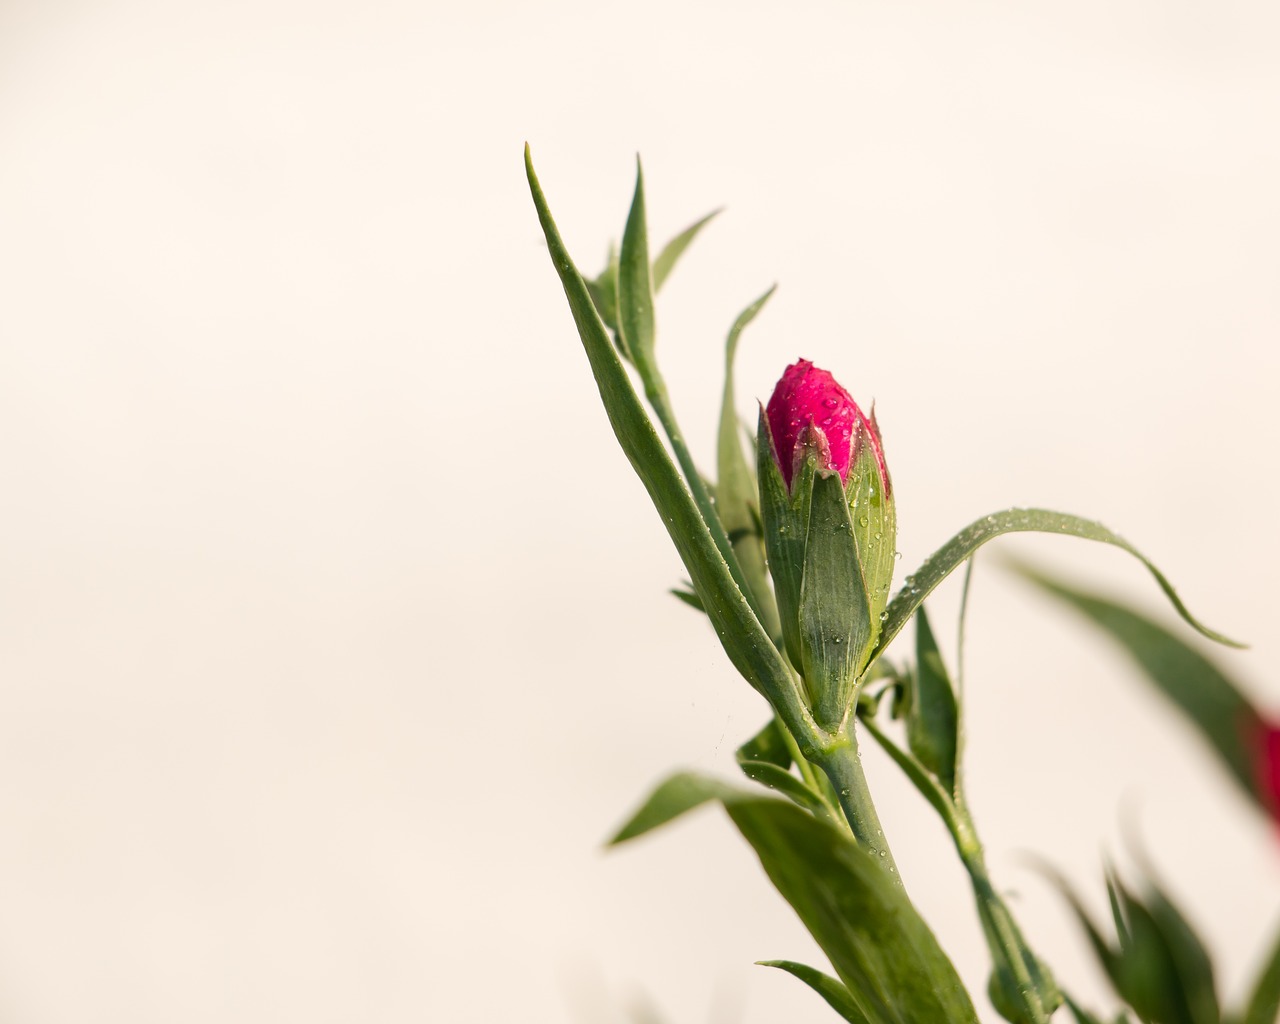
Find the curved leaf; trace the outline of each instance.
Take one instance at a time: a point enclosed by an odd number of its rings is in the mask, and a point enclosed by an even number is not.
[[[1138,663],[1154,686],[1186,716],[1187,721],[1203,735],[1244,792],[1268,814],[1257,787],[1257,770],[1247,744],[1250,737],[1262,732],[1263,719],[1239,687],[1197,650],[1147,618],[1100,595],[1083,592],[1018,562],[1011,568],[1045,592],[1064,601],[1115,639]]]
[[[788,960],[774,960],[770,961],[758,961],[759,965],[781,969],[801,980],[816,992],[846,1021],[856,1024],[875,1024],[858,1007],[846,987],[836,979],[812,967]]]
[[[695,222],[669,241],[654,260],[652,266],[653,285],[655,292],[661,289],[676,263],[703,227],[721,212],[722,208],[713,211]]]
[[[901,888],[868,850],[796,806],[773,799],[738,799],[726,805],[729,815],[755,851],[771,881],[803,921],[866,1018],[878,1024],[976,1024],[977,1018],[970,999],[948,958]]]
[[[1146,567],[1181,617],[1205,637],[1228,646],[1239,647],[1244,646],[1203,625],[1187,609],[1168,580],[1152,562],[1125,540],[1101,524],[1091,520],[1050,510],[1013,508],[981,518],[973,522],[928,558],[916,572],[905,579],[903,587],[888,606],[882,634],[872,655],[873,661],[903,628],[926,597],[953,571],[982,545],[1001,535],[1018,532],[1037,532],[1070,536],[1116,546],[1134,556]]]
[[[1280,933],[1278,933],[1260,974],[1256,981],[1248,1002],[1240,1019],[1240,1024],[1274,1024],[1280,1017]]]

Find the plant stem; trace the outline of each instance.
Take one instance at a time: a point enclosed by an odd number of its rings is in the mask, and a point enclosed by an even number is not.
[[[990,881],[982,848],[966,812],[962,811],[963,825],[953,832],[959,854],[971,880],[980,919],[995,961],[997,974],[1004,968],[1009,972],[1011,985],[1005,985],[1006,994],[1012,998],[1014,993],[1026,1014],[1025,1020],[1034,1024],[1048,1024],[1052,1009],[1044,1004],[1045,978],[1024,940],[1010,911]]]
[[[861,761],[852,719],[838,743],[820,752],[815,762],[828,777],[835,791],[853,834],[858,843],[874,854],[901,885],[901,880],[884,834],[867,785]]]

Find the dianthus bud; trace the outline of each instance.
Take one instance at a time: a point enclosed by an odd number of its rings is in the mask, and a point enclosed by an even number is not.
[[[844,720],[878,635],[893,571],[896,519],[880,434],[873,414],[868,418],[831,374],[801,359],[785,370],[760,418],[757,458],[765,539],[788,656],[804,677],[811,708],[822,725],[835,728]]]
[[[1280,823],[1280,725],[1265,724],[1255,730],[1247,738],[1252,746],[1253,761],[1255,768],[1257,788],[1260,800],[1276,821]]]

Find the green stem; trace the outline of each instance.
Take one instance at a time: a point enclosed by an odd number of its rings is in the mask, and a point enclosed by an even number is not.
[[[1026,1016],[1022,1019],[1033,1024],[1048,1024],[1052,1008],[1046,1007],[1042,995],[1046,988],[1042,972],[1026,944],[1008,907],[996,891],[989,877],[982,848],[966,812],[961,811],[962,824],[953,833],[960,857],[971,880],[980,920],[995,962],[997,974],[1007,970],[1009,976],[1003,988],[1006,994],[1020,1002]]]
[[[878,856],[881,862],[901,885],[901,880],[884,834],[868,788],[862,766],[852,720],[839,742],[819,752],[814,761],[830,780],[855,839],[867,849]]]
[[[687,447],[671,407],[664,381],[653,365],[648,360],[640,359],[634,361],[644,387],[646,398],[668,438],[694,500],[735,582],[751,606],[758,620],[763,621],[758,598],[745,578],[711,497]]]

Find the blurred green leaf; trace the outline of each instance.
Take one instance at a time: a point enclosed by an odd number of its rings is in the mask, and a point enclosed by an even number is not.
[[[762,628],[743,591],[739,587],[709,527],[643,409],[581,277],[563,244],[533,169],[531,156],[526,146],[526,170],[531,192],[552,260],[562,284],[615,435],[654,503],[730,660],[751,685],[767,696],[795,734],[800,735],[808,718],[785,663]]]
[[[704,226],[720,213],[722,209],[717,209],[695,222],[669,241],[662,249],[652,265],[652,279],[655,292],[661,289],[678,260]]]
[[[1219,1024],[1221,1016],[1216,990],[1213,966],[1204,944],[1182,912],[1148,872],[1145,887],[1146,903],[1153,919],[1174,961],[1190,1018],[1198,1024]]]
[[[700,773],[682,772],[674,775],[661,783],[609,841],[607,845],[616,845],[651,831],[712,800],[730,801],[740,798],[741,790]]]
[[[735,755],[739,764],[748,761],[760,761],[772,763],[785,770],[789,768],[793,762],[789,748],[776,718],[771,718],[763,728],[737,750]]]
[[[1142,615],[1100,595],[1087,593],[1016,562],[1013,567],[1025,578],[1077,610],[1117,641],[1134,658],[1157,689],[1185,714],[1188,722],[1200,731],[1242,789],[1262,811],[1268,811],[1257,788],[1256,770],[1246,739],[1263,728],[1262,717],[1235,683],[1197,650]]]
[[[1280,1018],[1280,932],[1278,932],[1242,1014],[1239,1018],[1238,1024],[1275,1024]]]
[[[1075,537],[1116,546],[1134,556],[1147,568],[1178,613],[1186,622],[1209,639],[1230,646],[1243,646],[1206,627],[1191,615],[1168,580],[1158,568],[1128,542],[1097,522],[1050,510],[1014,508],[980,518],[972,523],[930,556],[916,572],[905,579],[903,587],[889,604],[883,630],[871,658],[878,657],[912,617],[915,610],[940,583],[982,545],[1002,535],[1017,532],[1038,532]]]
[[[672,588],[669,592],[683,603],[700,612],[705,613],[705,608],[697,594],[690,589]]]
[[[1118,945],[1112,945],[1099,931],[1069,885],[1054,872],[1048,872],[1079,920],[1100,963],[1116,991],[1141,1020],[1157,1024],[1218,1024],[1221,1018],[1208,954],[1185,918],[1168,897],[1153,884],[1147,886],[1145,899],[1140,898],[1109,871],[1105,879],[1119,937]]]
[[[777,968],[787,972],[801,980],[816,992],[846,1021],[856,1024],[873,1024],[870,1018],[864,1015],[853,1000],[847,988],[839,981],[814,968],[788,960],[773,960],[771,961],[758,961],[759,965]]]
[[[908,746],[922,765],[935,775],[946,790],[954,795],[955,786],[958,716],[956,695],[926,616],[925,609],[922,604],[916,612],[916,672],[908,688],[907,723]]]

